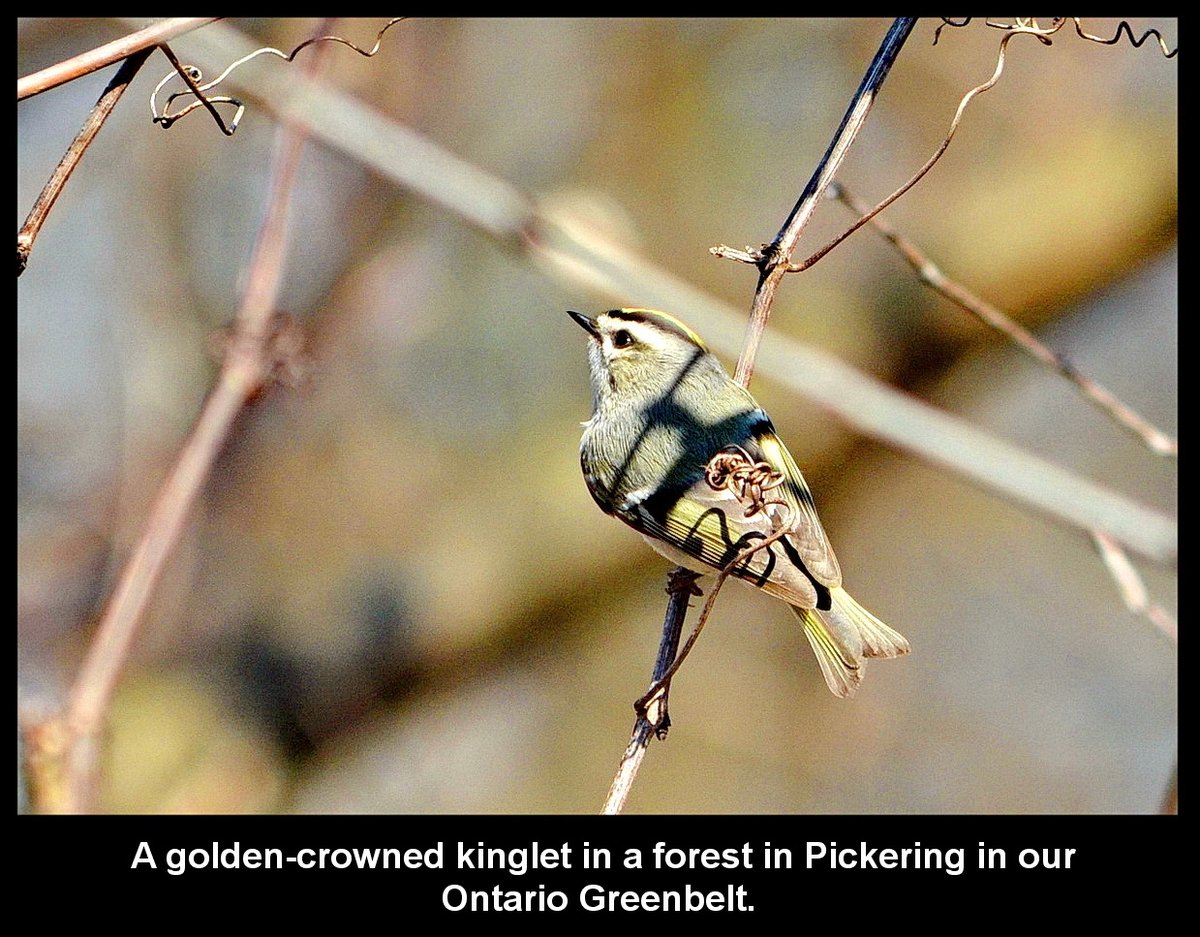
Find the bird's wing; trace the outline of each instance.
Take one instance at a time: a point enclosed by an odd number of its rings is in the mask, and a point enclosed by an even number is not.
[[[615,513],[636,529],[667,544],[710,567],[721,569],[742,551],[775,532],[776,517],[790,524],[791,533],[743,561],[734,571],[735,575],[792,604],[806,608],[829,607],[829,590],[841,584],[840,570],[815,512],[812,497],[797,467],[765,418],[761,430],[752,434],[741,449],[755,461],[764,462],[784,477],[782,483],[762,491],[758,500],[765,506],[753,511],[754,499],[735,485],[713,485],[707,475],[681,489],[660,491],[640,500],[633,499],[616,506]]]
[[[840,567],[817,514],[812,494],[800,470],[768,420],[757,428],[753,436],[754,445],[746,447],[749,454],[766,462],[785,477],[780,488],[768,492],[769,497],[779,497],[787,502],[793,511],[792,532],[787,538],[798,554],[808,570],[818,581],[829,588],[840,586],[842,580]]]

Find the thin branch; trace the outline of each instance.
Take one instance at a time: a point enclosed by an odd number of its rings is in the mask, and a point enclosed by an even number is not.
[[[916,23],[916,17],[900,17],[891,26],[857,90],[830,145],[784,224],[758,263],[760,277],[752,305],[750,317],[733,379],[745,387],[750,382],[761,337],[767,323],[776,290],[790,263],[791,256],[813,212],[842,163],[849,148],[864,123],[879,90],[899,52]]]
[[[601,815],[616,815],[622,812],[655,730],[644,717],[638,717],[631,738],[622,757],[601,810]]]
[[[17,235],[17,277],[24,272],[34,243],[50,211],[82,157],[133,79],[154,49],[147,48],[134,53],[128,57],[100,97],[39,195]]]
[[[601,811],[604,815],[617,814],[622,811],[652,737],[664,738],[670,724],[667,708],[667,689],[663,690],[655,708],[639,711],[629,743],[623,755]],[[675,658],[690,599],[695,593],[695,584],[698,574],[681,567],[669,577],[666,590],[670,596],[664,620],[663,633],[653,674],[651,686],[657,685],[667,673]]]
[[[1125,552],[1114,539],[1102,531],[1092,531],[1092,538],[1127,607],[1131,612],[1144,616],[1174,643],[1178,643],[1177,622],[1172,615],[1156,603],[1151,602],[1143,580]]]
[[[65,721],[66,791],[62,810],[83,813],[90,808],[95,790],[97,735],[106,718],[113,691],[155,585],[181,535],[192,508],[241,408],[260,391],[278,366],[279,333],[273,326],[286,245],[286,223],[291,192],[307,130],[285,124],[278,133],[264,219],[260,226],[233,335],[216,384],[155,501],[138,544],[122,572],[119,583],[105,611],[69,697]],[[313,74],[319,55],[309,63],[308,76]]]
[[[18,80],[17,101],[36,95],[112,64],[144,49],[150,49],[161,43],[215,21],[220,17],[198,17],[165,19],[118,39]]]
[[[1045,346],[1030,332],[999,309],[975,295],[959,284],[947,278],[933,262],[914,244],[906,239],[887,223],[874,217],[871,222],[878,232],[893,245],[913,269],[919,279],[986,325],[999,332],[1034,359],[1048,366],[1074,384],[1082,395],[1099,407],[1119,425],[1136,436],[1156,454],[1177,457],[1177,440],[1154,426],[1106,389],[1081,373],[1064,357]],[[865,205],[838,182],[829,189],[831,195],[859,214],[865,211]]]
[[[922,179],[943,156],[955,135],[967,105],[977,96],[991,89],[998,82],[1004,71],[1007,44],[1017,35],[1029,34],[1038,35],[1029,31],[1022,30],[1007,33],[1000,41],[996,64],[992,76],[986,81],[967,92],[960,101],[948,131],[940,145],[926,162],[910,179],[819,250],[802,262],[789,267],[787,272],[800,272],[812,266],[846,239],[906,193]]]
[[[682,650],[663,674],[658,678],[645,695],[635,702],[634,707],[637,712],[643,714],[653,722],[652,707],[668,693],[671,680],[693,648],[703,629],[711,612],[718,594],[728,577],[736,567],[747,561],[757,552],[767,548],[793,530],[791,523],[784,523],[770,535],[739,552],[718,574],[714,581],[696,624]]]
[[[691,596],[701,594],[694,586],[700,574],[680,566],[669,573],[666,591],[670,597],[665,615],[663,631],[651,685],[647,692],[633,704],[637,716],[630,741],[622,757],[601,813],[614,814],[621,812],[652,737],[664,740],[670,725],[668,699],[671,680],[693,648],[709,617],[721,588],[733,570],[786,535],[792,528],[790,513],[772,534],[742,550],[718,573],[691,634],[681,652],[676,653]]]

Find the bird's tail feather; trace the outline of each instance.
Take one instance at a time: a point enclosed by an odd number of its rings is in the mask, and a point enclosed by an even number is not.
[[[841,587],[831,590],[832,607],[821,611],[793,606],[793,611],[800,620],[830,690],[841,699],[854,695],[862,681],[867,657],[896,657],[908,653],[910,648],[906,639],[863,608]]]
[[[845,630],[848,625],[856,629],[861,638],[864,656],[874,658],[892,658],[908,654],[911,647],[903,635],[889,627],[860,605],[841,587],[831,590],[832,608],[821,613],[829,623],[838,622],[837,630]]]
[[[830,691],[836,696],[845,698],[853,696],[861,683],[865,665],[860,646],[856,654],[852,646],[846,647],[830,630],[817,610],[793,606],[793,611],[802,623],[805,634],[813,650]]]

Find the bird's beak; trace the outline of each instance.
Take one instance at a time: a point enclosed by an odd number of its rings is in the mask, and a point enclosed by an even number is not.
[[[568,313],[574,320],[578,324],[590,334],[593,339],[599,340],[600,336],[596,320],[574,311],[568,311]]]

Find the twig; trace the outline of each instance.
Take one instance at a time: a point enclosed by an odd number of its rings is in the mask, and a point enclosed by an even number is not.
[[[860,130],[895,59],[916,23],[915,17],[900,17],[891,26],[855,94],[838,130],[800,198],[774,240],[763,252],[757,264],[760,275],[742,348],[733,379],[746,388],[752,378],[758,347],[767,323],[776,290],[790,263],[791,256],[813,212],[843,161],[850,146]]]
[[[52,207],[87,149],[137,73],[152,52],[153,48],[144,48],[128,57],[100,97],[39,195],[17,235],[17,277],[24,272],[34,243]]]
[[[990,327],[1004,335],[1030,356],[1048,366],[1073,383],[1083,396],[1098,406],[1123,428],[1134,434],[1156,454],[1177,457],[1177,440],[1155,427],[1099,384],[1082,374],[1064,357],[1048,348],[1030,332],[997,308],[946,277],[936,265],[916,246],[879,218],[872,218],[871,222],[878,232],[893,245],[913,269],[920,280]],[[838,182],[830,187],[829,194],[859,214],[866,210],[866,206]]]
[[[158,46],[176,70],[159,82],[151,96],[150,103],[153,122],[159,124],[165,129],[187,113],[199,107],[204,107],[210,112],[219,128],[226,136],[232,136],[236,130],[244,109],[241,103],[227,97],[208,98],[202,91],[206,90],[198,85],[202,72],[193,66],[184,67],[167,44],[163,43]],[[180,114],[170,116],[158,114],[155,101],[157,93],[174,74],[178,74],[198,100],[183,110]],[[215,108],[216,103],[234,103],[237,109],[229,127]]]
[[[614,814],[621,812],[652,737],[664,739],[670,726],[668,699],[671,681],[695,644],[709,617],[720,589],[732,571],[761,550],[768,548],[791,530],[793,518],[789,515],[772,534],[742,550],[717,574],[695,626],[681,652],[676,653],[691,596],[700,594],[694,587],[699,574],[680,566],[670,573],[666,590],[670,597],[665,615],[663,631],[651,685],[647,692],[633,704],[637,716],[631,738],[623,755],[601,813]]]
[[[998,82],[1004,71],[1007,44],[1017,35],[1028,34],[1039,35],[1027,30],[1019,30],[1008,33],[1001,39],[994,72],[988,80],[967,92],[960,101],[948,131],[940,145],[922,167],[907,181],[819,250],[800,263],[790,265],[787,272],[800,272],[812,266],[864,225],[901,197],[921,180],[943,156],[955,135],[967,105],[977,96],[989,90]]]
[[[630,741],[623,755],[600,813],[607,815],[620,813],[623,809],[634,780],[652,737],[664,738],[670,724],[667,708],[667,691],[663,690],[656,711],[638,713]],[[690,599],[695,594],[695,582],[700,574],[681,568],[668,578],[667,591],[670,597],[664,619],[663,634],[652,678],[652,686],[656,685],[668,671],[675,657]]]
[[[1108,534],[1098,530],[1092,532],[1093,540],[1128,609],[1147,618],[1174,643],[1178,642],[1177,623],[1174,617],[1159,605],[1150,601],[1144,582],[1125,552]]]
[[[161,43],[215,21],[221,17],[198,17],[165,19],[118,39],[18,80],[17,102],[110,65],[144,49],[150,49]]]
[[[260,226],[233,335],[216,384],[155,501],[138,544],[125,567],[69,695],[64,736],[66,781],[65,802],[58,806],[68,813],[89,810],[95,790],[96,739],[107,713],[113,690],[152,592],[238,412],[266,383],[279,362],[273,312],[284,260],[289,199],[307,131],[285,124],[278,133],[265,215]],[[310,78],[320,57],[314,57],[308,70]]]
[[[794,518],[789,515],[788,519],[770,535],[739,552],[717,575],[695,626],[683,648],[667,670],[656,680],[647,693],[634,703],[635,711],[654,722],[654,716],[651,709],[661,697],[664,701],[673,677],[691,651],[706,623],[721,588],[733,570],[739,565],[749,560],[755,553],[768,547],[793,530]]]

